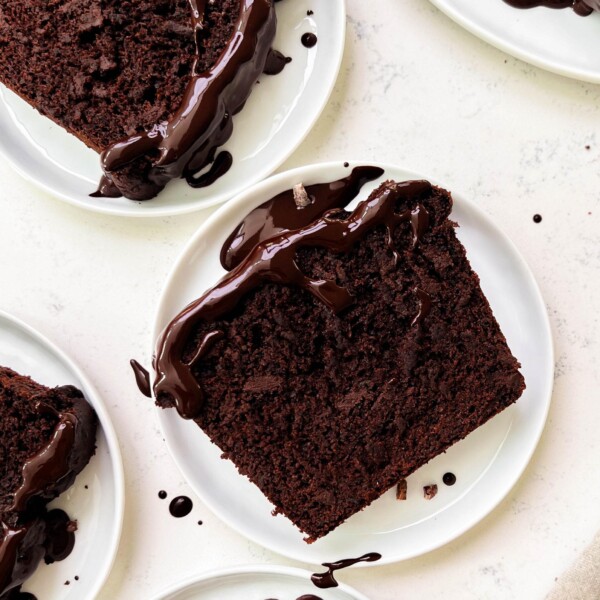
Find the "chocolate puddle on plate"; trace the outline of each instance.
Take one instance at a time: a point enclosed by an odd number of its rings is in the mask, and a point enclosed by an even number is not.
[[[134,373],[137,385],[140,392],[146,397],[151,398],[152,396],[149,376],[149,372],[137,361],[134,359],[130,359],[130,364]]]
[[[339,586],[339,584],[336,580],[334,575],[336,571],[352,566],[361,562],[374,562],[381,559],[383,555],[373,552],[372,553],[368,553],[358,558],[343,559],[332,563],[322,563],[328,570],[323,573],[316,573],[311,576],[311,580],[315,586],[322,589],[326,589]]]

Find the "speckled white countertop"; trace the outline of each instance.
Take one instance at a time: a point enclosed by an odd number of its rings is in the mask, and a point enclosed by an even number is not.
[[[425,599],[543,599],[557,578],[600,529],[600,434],[600,319],[600,87],[552,75],[507,56],[466,33],[424,0],[348,0],[348,29],[345,59],[333,97],[314,130],[282,169],[322,160],[354,158],[396,163],[428,175],[478,202],[512,238],[534,271],[548,305],[555,338],[557,365],[555,391],[547,428],[528,470],[502,504],[474,529],[446,547],[417,559],[387,567],[347,571],[339,576],[374,600]],[[128,363],[132,356],[149,363],[151,322],[161,287],[182,246],[211,211],[175,218],[155,220],[122,219],[85,212],[52,199],[26,183],[5,164],[0,165],[0,307],[38,328],[78,361],[107,402],[123,449],[127,495],[125,526],[116,565],[100,600],[144,599],[175,580],[203,570],[246,563],[293,563],[262,549],[226,527],[197,500],[191,517],[175,521],[156,495],[159,489],[192,495],[164,447],[152,405],[138,394]],[[534,213],[542,214],[543,223],[533,224]]]

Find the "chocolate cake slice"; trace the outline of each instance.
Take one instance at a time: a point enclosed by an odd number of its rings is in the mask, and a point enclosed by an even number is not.
[[[194,420],[240,471],[256,484],[276,507],[313,541],[328,533],[403,479],[517,400],[525,388],[518,361],[513,357],[449,219],[453,201],[449,193],[425,181],[387,182],[376,190],[351,213],[334,208],[302,228],[285,230],[259,243],[217,285],[173,318],[156,345],[154,394],[160,407],[175,408],[183,418]]]
[[[94,453],[97,418],[94,411],[77,388],[66,386],[50,389],[5,367],[0,367],[0,596],[21,585],[32,573],[53,544],[52,536],[57,534],[56,518],[48,518],[45,505],[72,485],[78,473],[82,471]]]
[[[275,33],[276,19],[272,0],[52,0],[1,0],[0,7],[0,80],[38,110],[101,154],[105,176],[98,194],[142,200],[155,196],[171,178],[186,177],[194,184],[194,174],[214,159],[216,149],[231,136],[232,116],[242,108],[266,62]]]

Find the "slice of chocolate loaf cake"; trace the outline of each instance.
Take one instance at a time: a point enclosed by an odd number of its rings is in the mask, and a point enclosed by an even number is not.
[[[21,585],[33,572],[52,544],[52,536],[56,534],[56,525],[50,526],[45,505],[72,485],[78,473],[82,471],[94,453],[97,418],[93,409],[74,386],[66,386],[50,389],[5,367],[0,367],[0,598],[7,592]]]
[[[160,407],[175,407],[183,418],[194,419],[238,469],[259,487],[271,502],[313,541],[326,534],[424,464],[519,399],[525,385],[516,359],[512,355],[449,219],[453,201],[449,193],[424,181],[399,182],[385,182],[350,214],[339,209],[330,210],[306,226],[280,233],[259,243],[221,282],[173,318],[156,345],[154,394]]]
[[[98,194],[126,197],[141,200],[153,197],[173,178],[186,177],[192,180],[194,174],[214,159],[216,148],[228,139],[232,131],[232,115],[241,109],[264,66],[275,34],[276,18],[272,0],[78,0],[2,0],[0,7],[0,80],[36,108],[101,154],[105,176]]]

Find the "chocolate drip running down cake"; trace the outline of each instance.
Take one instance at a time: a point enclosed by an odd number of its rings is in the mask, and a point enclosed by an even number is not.
[[[579,16],[587,16],[591,14],[595,11],[600,11],[600,0],[503,0],[507,3],[517,8],[527,9],[542,6],[555,9],[572,8]]]
[[[173,178],[186,177],[193,185],[195,174],[214,160],[216,151],[232,134],[232,116],[242,108],[265,65],[275,35],[276,19],[273,0],[82,0],[67,0],[1,0],[0,6],[0,80],[39,111],[76,136],[100,154],[105,175],[97,195],[118,196],[139,200],[152,198]]]
[[[317,216],[303,228],[284,230],[261,242],[219,283],[175,317],[161,335],[156,348],[154,393],[159,407],[176,409],[183,418],[194,420],[240,471],[256,484],[276,507],[313,541],[328,533],[436,456],[516,401],[525,388],[517,360],[513,357],[449,219],[453,201],[449,193],[424,181],[395,182],[387,181],[350,213],[338,208]]]
[[[67,556],[56,548],[64,543],[57,536],[67,537],[74,525],[62,511],[46,511],[46,504],[70,487],[94,454],[97,419],[94,411],[77,388],[66,386],[50,389],[5,367],[0,367],[0,598],[17,589],[34,571],[44,556],[49,563]]]

